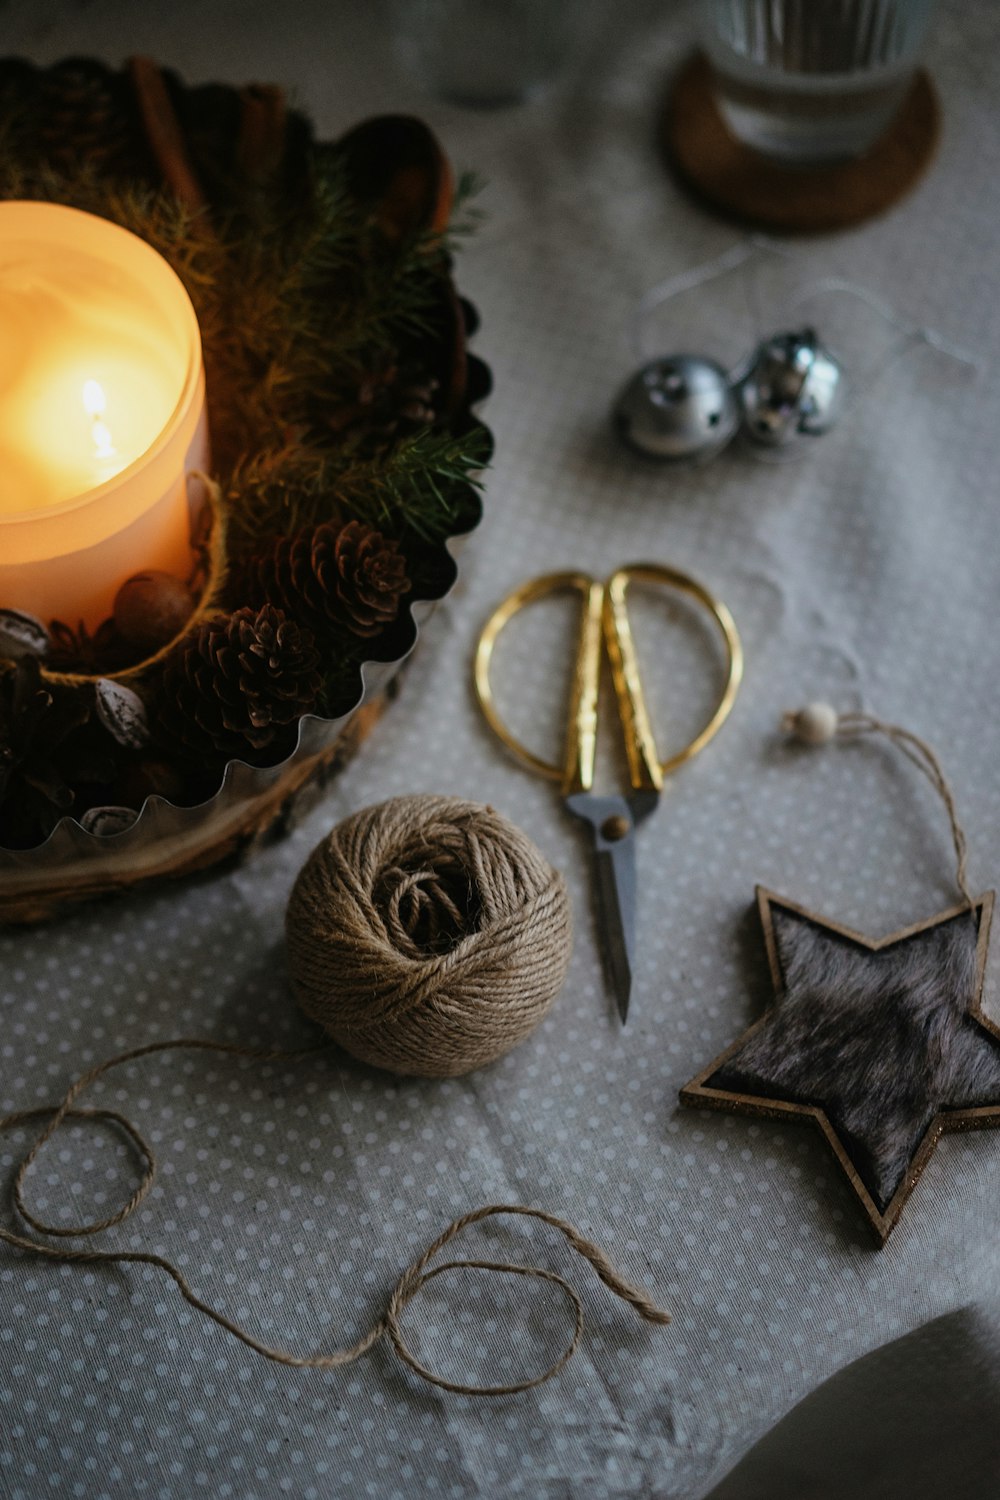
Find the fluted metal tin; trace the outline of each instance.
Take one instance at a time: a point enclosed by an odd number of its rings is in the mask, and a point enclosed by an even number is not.
[[[352,750],[368,716],[377,716],[379,700],[417,644],[421,628],[433,612],[438,600],[419,600],[409,607],[410,642],[394,661],[371,661],[362,665],[363,690],[355,706],[334,721],[307,715],[300,721],[295,749],[281,764],[255,768],[235,759],[227,764],[217,794],[195,807],[180,807],[157,795],[149,796],[129,824],[109,811],[104,820],[63,818],[43,844],[24,850],[0,849],[0,922],[39,921],[83,900],[159,879],[176,878],[250,851],[266,833],[287,818],[294,799],[341,754]],[[455,558],[463,536],[450,539],[446,549]]]

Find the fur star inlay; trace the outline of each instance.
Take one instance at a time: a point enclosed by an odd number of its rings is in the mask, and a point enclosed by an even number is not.
[[[762,1018],[680,1092],[682,1103],[769,1117],[811,1119],[825,1134],[882,1244],[886,1241],[942,1132],[1000,1126],[1000,1029],[981,1012],[994,893],[876,941],[826,920],[759,887],[757,896],[776,1000]]]

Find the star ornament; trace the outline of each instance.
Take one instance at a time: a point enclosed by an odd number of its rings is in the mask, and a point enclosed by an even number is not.
[[[809,1120],[822,1131],[860,1202],[880,1244],[885,1244],[942,1133],[1000,1126],[1000,1029],[981,1010],[995,893],[942,912],[921,923],[876,940],[829,921],[758,886],[757,899],[776,1002],[741,1037],[680,1091],[681,1103],[774,1119]]]

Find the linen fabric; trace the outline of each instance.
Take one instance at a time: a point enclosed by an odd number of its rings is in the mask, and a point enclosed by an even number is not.
[[[891,932],[951,904],[953,857],[937,799],[891,748],[876,743],[789,750],[775,731],[782,711],[820,697],[907,725],[935,746],[958,797],[976,890],[997,882],[1000,563],[995,365],[980,375],[902,337],[843,293],[805,294],[825,277],[857,281],[919,323],[995,361],[1000,351],[998,25],[992,6],[946,4],[928,54],[946,120],[938,159],[922,186],[893,213],[845,235],[805,240],[663,306],[646,324],[643,355],[692,349],[734,365],[761,336],[811,320],[850,368],[857,398],[840,427],[785,464],[730,450],[702,470],[663,470],[617,447],[608,407],[640,356],[629,335],[633,310],[651,284],[725,252],[742,233],[698,209],[665,174],[653,141],[657,101],[694,34],[691,11],[644,0],[599,14],[594,44],[545,101],[502,112],[468,112],[426,99],[397,66],[376,9],[341,3],[132,6],[121,0],[10,0],[0,13],[3,46],[45,62],[70,53],[149,53],[192,80],[268,78],[289,86],[327,136],[383,109],[419,112],[436,128],[457,166],[481,173],[486,222],[460,256],[458,282],[483,315],[475,347],[492,366],[496,389],[484,413],[498,440],[483,525],[464,549],[460,584],[426,630],[399,700],[305,824],[242,870],[79,913],[55,926],[0,935],[0,1112],[57,1099],[78,1071],[116,1049],[184,1033],[287,1046],[314,1037],[289,998],[282,947],[283,910],[298,868],[324,832],[352,811],[389,796],[429,790],[489,803],[526,830],[568,882],[578,927],[566,989],[533,1037],[492,1068],[459,1080],[401,1082],[337,1057],[265,1070],[185,1055],[140,1064],[93,1092],[140,1119],[165,1164],[154,1194],[107,1242],[150,1246],[179,1261],[202,1295],[267,1337],[306,1349],[341,1345],[367,1328],[402,1269],[455,1216],[484,1201],[532,1201],[573,1221],[675,1316],[667,1330],[637,1325],[597,1283],[583,1289],[588,1326],[573,1366],[541,1390],[487,1404],[426,1389],[383,1350],[343,1374],[273,1368],[197,1317],[154,1270],[112,1273],[0,1256],[0,1491],[7,1497],[401,1497],[699,1500],[782,1415],[852,1361],[933,1321],[1000,1298],[1000,1141],[991,1133],[942,1140],[888,1248],[878,1253],[841,1172],[811,1129],[678,1109],[677,1088],[743,1031],[771,994],[752,899],[758,881],[865,933]],[[544,570],[578,566],[598,574],[646,557],[692,572],[731,605],[747,649],[747,677],[730,721],[706,752],[676,775],[638,837],[638,959],[626,1031],[599,975],[586,831],[489,736],[469,691],[473,639],[495,604],[513,585]],[[412,1344],[434,1368],[471,1382],[542,1369],[572,1334],[557,1294],[531,1283],[505,1299],[472,1275],[436,1280],[407,1315]],[[716,689],[714,643],[694,616],[637,591],[632,608],[652,718],[665,753],[708,716]],[[556,606],[512,623],[496,659],[496,691],[515,731],[557,758],[574,619]],[[28,1183],[38,1209],[73,1220],[109,1211],[130,1191],[126,1147],[99,1131],[70,1129]],[[564,1250],[542,1230],[501,1226],[464,1253],[564,1267]],[[15,1131],[0,1141],[4,1171],[27,1146]],[[940,1402],[965,1399],[949,1381]]]

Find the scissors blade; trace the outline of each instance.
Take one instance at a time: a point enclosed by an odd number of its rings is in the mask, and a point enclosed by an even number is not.
[[[604,937],[604,953],[609,977],[623,1027],[627,1021],[632,984],[633,960],[635,941],[635,885],[636,879],[634,839],[629,836],[612,850],[598,850],[595,855],[598,896]]]
[[[608,978],[614,993],[622,1024],[627,1021],[632,983],[637,895],[637,885],[634,835],[637,823],[651,812],[657,801],[655,793],[602,797],[583,792],[566,798],[568,810],[589,824],[594,838],[596,881],[602,950]]]

